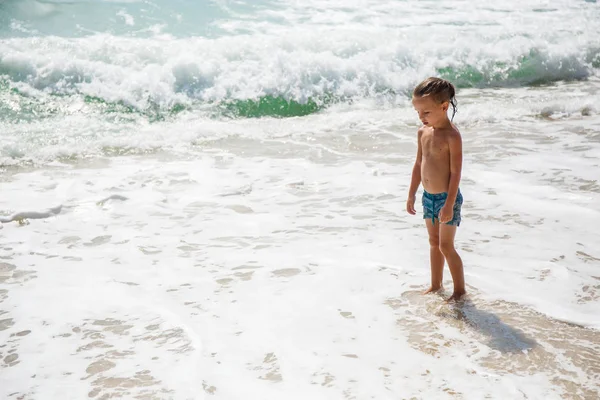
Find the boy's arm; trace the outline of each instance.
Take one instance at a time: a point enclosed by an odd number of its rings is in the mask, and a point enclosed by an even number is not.
[[[448,189],[447,204],[454,205],[458,191],[461,178],[462,168],[462,140],[459,133],[455,131],[449,138],[448,145],[449,143],[450,161],[450,176]]]
[[[423,132],[421,127],[418,131],[418,142],[416,159],[413,167],[411,181],[408,195],[409,199],[415,198],[417,190],[421,182],[421,171],[422,149],[421,142],[422,132]]]

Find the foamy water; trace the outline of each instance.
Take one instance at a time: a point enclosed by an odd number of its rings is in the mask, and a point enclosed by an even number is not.
[[[69,3],[4,1],[0,7],[0,89],[1,175],[0,221],[0,399],[211,399],[395,399],[399,398],[596,399],[600,394],[600,232],[600,135],[598,61],[599,7],[594,2],[518,2],[493,7],[483,3],[441,2],[445,14],[437,19],[428,12],[433,2],[263,2],[257,3],[125,2]],[[456,244],[464,262],[470,300],[459,306],[445,306],[442,297],[420,295],[429,280],[428,241],[421,215],[410,216],[403,211],[416,147],[417,119],[406,94],[417,80],[432,73],[445,74],[459,84],[459,111],[455,118],[464,139],[463,218]],[[421,28],[436,23],[432,35]],[[446,268],[445,288],[453,286]],[[94,21],[88,14],[109,16]],[[191,23],[201,13],[204,23]]]

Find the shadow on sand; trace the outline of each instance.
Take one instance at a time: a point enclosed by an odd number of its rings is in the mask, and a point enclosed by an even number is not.
[[[452,304],[440,312],[444,316],[449,317],[460,321],[489,339],[488,346],[503,353],[520,353],[532,350],[537,344],[535,340],[526,336],[523,332],[518,329],[511,326],[504,322],[494,313],[477,308],[475,304],[467,298],[466,300]]]

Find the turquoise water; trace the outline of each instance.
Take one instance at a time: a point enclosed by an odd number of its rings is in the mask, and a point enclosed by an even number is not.
[[[152,34],[153,27],[164,26],[164,32],[180,37],[193,36],[203,36],[210,37],[222,33],[210,25],[215,21],[228,17],[232,10],[210,1],[188,1],[182,0],[164,1],[65,1],[8,0],[0,3],[0,37],[12,37],[17,36],[26,37],[54,35],[64,37],[79,37],[101,33],[108,33],[115,35],[146,37]],[[235,12],[249,12],[252,7],[237,7]]]

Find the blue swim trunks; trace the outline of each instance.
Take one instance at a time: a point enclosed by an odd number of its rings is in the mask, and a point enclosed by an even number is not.
[[[431,219],[435,225],[435,219],[439,219],[439,212],[446,202],[447,196],[446,192],[442,193],[432,194],[424,191],[422,201],[424,213],[424,219]],[[461,209],[463,202],[463,198],[459,188],[453,210],[453,219],[445,224],[450,225],[460,226],[461,218]]]

